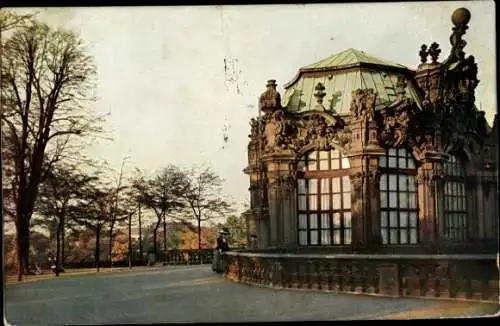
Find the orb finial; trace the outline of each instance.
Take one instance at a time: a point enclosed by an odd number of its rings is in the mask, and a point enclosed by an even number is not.
[[[471,16],[471,14],[469,10],[465,8],[457,8],[453,13],[451,17],[452,23],[457,27],[467,25],[470,20]]]

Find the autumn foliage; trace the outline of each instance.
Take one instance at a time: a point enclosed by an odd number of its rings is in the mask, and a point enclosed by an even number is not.
[[[201,227],[201,248],[214,248],[216,244],[217,234],[217,228],[213,227]],[[182,233],[181,240],[181,249],[198,249],[198,236],[197,232],[187,231]]]

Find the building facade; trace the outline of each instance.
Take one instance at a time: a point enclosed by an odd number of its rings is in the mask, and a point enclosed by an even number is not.
[[[439,44],[422,45],[420,52],[421,62],[415,71],[398,64],[373,57],[361,51],[350,49],[300,69],[292,81],[286,84],[283,99],[276,89],[276,82],[269,79],[266,90],[259,99],[259,118],[252,119],[247,166],[244,171],[250,178],[251,209],[246,212],[249,234],[256,234],[259,248],[304,248],[321,247],[333,252],[497,252],[498,240],[497,139],[497,116],[492,126],[488,125],[484,112],[475,107],[475,89],[478,84],[477,65],[473,56],[464,54],[465,42],[462,38],[468,27],[470,12],[462,7],[452,14],[451,53],[443,61],[439,61]]]

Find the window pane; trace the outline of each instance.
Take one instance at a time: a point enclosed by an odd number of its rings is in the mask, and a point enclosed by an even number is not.
[[[339,228],[341,227],[340,214],[341,213],[333,213],[333,227],[335,228]]]
[[[329,189],[329,183],[330,179],[323,178],[325,179],[321,179],[321,186],[320,184],[321,189],[321,193],[326,194],[328,194],[330,190]]]
[[[398,180],[397,175],[392,174],[390,175],[389,176],[389,190],[397,190],[397,184]]]
[[[382,192],[381,190],[380,195],[380,199],[381,203],[380,201],[381,208],[386,208],[388,206],[387,203],[387,192]]]
[[[330,208],[330,196],[328,195],[321,195],[321,210],[329,210]]]
[[[399,168],[407,168],[406,159],[406,157],[400,157],[398,161],[398,164]]]
[[[379,162],[380,167],[386,167],[387,165],[387,160],[385,156],[384,157],[380,157]]]
[[[396,229],[390,229],[390,243],[393,244],[397,244],[398,242],[398,237],[397,239],[398,234],[398,230]]]
[[[414,176],[408,176],[408,190],[413,192],[416,191],[416,187],[415,178]]]
[[[332,192],[335,193],[339,193],[341,192],[340,183],[340,178],[336,177],[337,178],[332,178]]]
[[[350,166],[349,159],[347,157],[343,157],[341,161],[342,163],[341,162],[342,166],[342,169],[348,169]]]
[[[397,149],[397,155],[401,157],[405,157],[407,156],[407,152],[406,149],[401,147],[402,148]]]
[[[321,228],[325,229],[330,227],[330,215],[328,214],[323,213],[322,215],[321,213]]]
[[[328,160],[320,160],[319,163],[319,170],[329,170],[329,169],[328,162],[329,164]]]
[[[380,190],[387,190],[387,176],[386,174],[382,174],[380,178]]]
[[[317,230],[313,230],[311,231],[310,232],[310,244],[313,245],[317,245],[318,243],[318,235],[319,231]]]
[[[408,187],[407,186],[408,177],[405,175],[399,175],[399,191],[407,191]]]
[[[408,193],[404,192],[400,192],[399,195],[399,207],[404,209],[408,208]]]
[[[351,197],[350,193],[345,193],[347,194],[343,194],[343,209],[350,209],[351,207]]]
[[[344,244],[351,244],[352,240],[351,231],[351,229],[345,229],[344,232]]]
[[[298,184],[298,194],[305,194],[306,192],[306,184],[304,179],[298,179],[297,182],[298,180],[297,186]]]
[[[298,197],[298,202],[299,206],[298,209],[301,210],[306,210],[306,196],[304,195],[302,195]]]
[[[340,209],[341,207],[341,194],[333,194],[332,197],[332,208],[335,209]]]
[[[409,207],[410,209],[414,209],[418,208],[416,206],[416,193],[409,193]]]
[[[307,229],[307,215],[305,214],[299,214],[299,228],[302,229]]]
[[[340,156],[340,152],[338,150],[334,149],[332,150],[331,151],[331,157],[334,158],[339,158]]]
[[[409,221],[411,227],[415,227],[416,229],[417,225],[417,213],[415,212],[410,212]]]
[[[341,242],[340,234],[340,230],[334,230],[333,233],[333,244],[340,244]]]
[[[321,244],[324,245],[330,245],[330,230],[322,230],[321,233]]]
[[[315,160],[308,160],[307,170],[308,169],[310,171],[316,171],[317,169],[317,161]]]
[[[317,192],[317,179],[308,179],[308,193],[311,194],[316,194]]]
[[[405,227],[405,229],[408,225],[408,212],[400,212],[399,220],[400,224],[400,227]]]
[[[387,229],[381,229],[381,233],[382,241],[383,244],[387,244],[388,242],[388,238]]]
[[[381,227],[387,227],[388,225],[387,216],[387,212],[383,211],[381,211],[380,214],[380,219],[381,217],[380,224],[381,222]]]
[[[397,212],[392,211],[390,212],[389,213],[390,219],[389,223],[390,227],[397,227],[398,224],[396,223],[398,222],[397,219],[398,219]]]
[[[340,169],[340,160],[338,159],[332,159],[331,162],[331,168],[332,170],[336,170]]]
[[[319,158],[320,160],[325,159],[329,159],[328,154],[330,153],[327,151],[320,151],[319,154]]]
[[[342,178],[342,190],[345,194],[345,192],[350,192],[351,190],[351,182],[349,176],[345,176],[343,177]]]
[[[390,148],[388,151],[388,155],[391,156],[397,156],[397,150],[394,148]]]
[[[389,207],[393,208],[397,208],[397,192],[389,192]]]
[[[315,151],[313,151],[309,153],[307,157],[308,160],[316,160],[317,158],[317,152]]]
[[[395,157],[389,157],[388,163],[388,167],[393,168],[397,168],[397,158]]]
[[[307,231],[299,231],[299,244],[302,245],[307,245]]]
[[[309,198],[309,210],[317,210],[317,195],[310,195]]]
[[[408,243],[407,234],[407,230],[405,229],[400,229],[400,242],[401,244],[405,244]]]
[[[415,162],[413,158],[414,157],[409,158],[407,162],[409,164],[407,165],[409,169],[414,169],[415,167]]]
[[[317,214],[310,214],[309,217],[309,228],[312,229],[316,229],[318,228],[317,219]]]
[[[410,243],[413,244],[417,243],[417,230],[415,229],[411,229],[410,232]]]
[[[351,216],[351,213],[349,212],[344,212],[344,227],[346,228],[350,228],[352,223],[351,218],[352,220]]]

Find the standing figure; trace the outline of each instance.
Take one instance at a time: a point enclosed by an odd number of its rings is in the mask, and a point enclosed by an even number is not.
[[[228,239],[227,238],[229,233],[227,228],[223,228],[220,232],[219,234],[220,234],[218,238],[217,239],[217,245],[214,251],[214,255],[212,265],[212,270],[217,273],[224,273],[223,258],[222,254],[227,251],[229,251]]]

